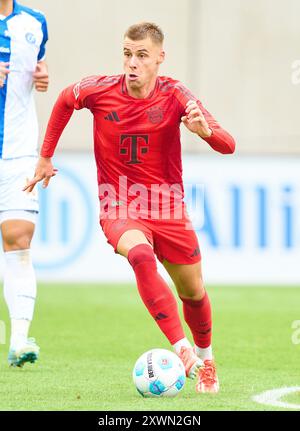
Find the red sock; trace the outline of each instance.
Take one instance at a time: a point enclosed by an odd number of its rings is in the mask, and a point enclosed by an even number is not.
[[[149,312],[155,320],[161,330],[172,344],[173,344],[185,337],[180,320],[176,299],[167,284],[157,271],[156,259],[153,251],[150,245],[145,244],[141,244],[134,247],[129,251],[128,260],[134,270],[140,295]]]
[[[211,307],[209,299],[206,292],[205,295],[200,301],[196,301],[189,299],[181,298],[183,305],[183,311],[185,320],[189,327],[192,333],[194,341],[197,346],[201,348],[208,348],[211,344],[212,332],[212,328]]]

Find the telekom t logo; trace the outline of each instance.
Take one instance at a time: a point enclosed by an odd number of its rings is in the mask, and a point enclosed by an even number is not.
[[[149,135],[136,135],[128,134],[126,135],[121,135],[120,146],[120,155],[129,155],[129,160],[126,161],[126,164],[139,164],[143,163],[138,159],[139,154],[146,154],[148,151]]]

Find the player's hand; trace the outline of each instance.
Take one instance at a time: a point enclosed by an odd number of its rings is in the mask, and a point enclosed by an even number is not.
[[[200,108],[196,102],[192,100],[189,100],[186,105],[186,112],[185,110],[186,115],[181,118],[181,120],[186,127],[192,132],[198,134],[201,138],[206,138],[211,136],[212,132]]]
[[[8,68],[9,64],[9,62],[0,62],[0,88],[3,88],[7,76],[10,72]]]
[[[51,178],[56,175],[58,171],[57,169],[53,167],[52,163],[51,158],[40,157],[36,167],[34,178],[28,182],[26,186],[22,190],[31,193],[37,183],[43,180],[43,188],[47,187]]]
[[[35,87],[36,90],[40,92],[45,92],[48,90],[49,82],[49,77],[47,65],[45,62],[42,61],[37,64],[35,72],[33,74],[33,79]]]

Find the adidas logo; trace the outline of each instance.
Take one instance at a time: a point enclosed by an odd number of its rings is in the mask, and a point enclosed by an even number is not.
[[[196,256],[200,255],[200,249],[198,246],[194,251],[192,255],[189,257],[196,257]]]
[[[158,313],[155,317],[155,321],[157,321],[162,320],[168,317],[168,316],[162,313]]]
[[[208,329],[204,331],[199,331],[200,334],[205,335],[206,335],[211,332],[211,328]]]
[[[104,117],[105,120],[112,121],[120,122],[119,116],[118,116],[117,112],[113,111],[112,112],[108,114],[108,115]]]

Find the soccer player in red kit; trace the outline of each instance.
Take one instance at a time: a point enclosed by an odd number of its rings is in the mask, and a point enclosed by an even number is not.
[[[206,142],[215,150],[222,153],[233,153],[235,146],[233,138],[223,129],[190,91],[176,80],[158,75],[159,66],[164,61],[163,34],[160,28],[152,23],[140,23],[130,27],[125,34],[123,46],[124,58],[124,74],[112,76],[93,76],[67,88],[61,93],[54,107],[48,126],[35,176],[26,188],[31,191],[37,182],[43,180],[43,186],[47,187],[51,178],[56,172],[51,160],[58,141],[74,110],[86,108],[92,112],[94,119],[94,148],[98,174],[100,206],[100,223],[106,237],[116,252],[127,258],[135,273],[139,293],[146,307],[183,362],[188,377],[197,379],[196,392],[218,392],[219,386],[211,345],[212,330],[211,305],[203,285],[199,244],[186,212],[183,200],[180,130],[181,122],[193,133]],[[183,305],[184,318],[190,329],[194,340],[193,347],[184,334],[177,307],[177,302],[170,289],[157,270],[155,255],[162,263],[173,280]],[[153,187],[158,186],[159,194],[153,193]],[[169,193],[169,201],[165,199]]]

